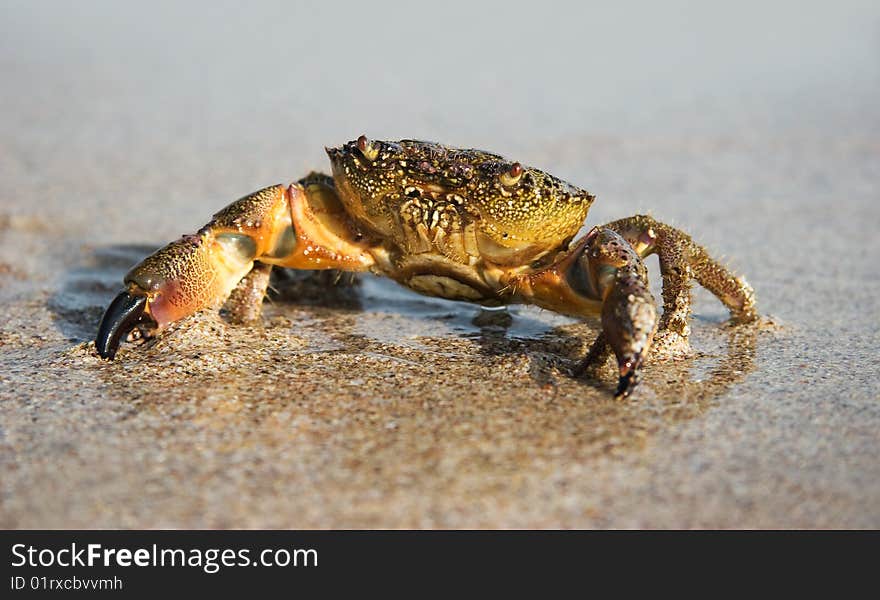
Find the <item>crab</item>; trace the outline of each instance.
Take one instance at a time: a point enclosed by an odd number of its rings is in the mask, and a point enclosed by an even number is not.
[[[272,267],[308,270],[368,271],[387,277],[421,294],[490,306],[529,304],[577,318],[601,318],[601,331],[575,372],[595,374],[614,353],[619,373],[615,396],[627,397],[638,384],[640,372],[649,355],[664,357],[689,354],[691,279],[708,289],[728,308],[734,323],[758,319],[754,290],[747,282],[714,259],[686,234],[647,215],[636,215],[596,227],[576,240],[596,196],[546,172],[483,150],[457,148],[418,140],[378,141],[362,136],[339,147],[327,148],[333,175],[314,172],[291,184],[266,187],[231,203],[194,235],[185,235],[144,259],[124,277],[125,289],[110,304],[99,325],[95,343],[99,356],[113,361],[121,341],[140,332],[152,337],[171,323],[204,308],[226,306],[234,322],[258,321]],[[643,259],[657,253],[662,277],[663,312],[658,313]]]

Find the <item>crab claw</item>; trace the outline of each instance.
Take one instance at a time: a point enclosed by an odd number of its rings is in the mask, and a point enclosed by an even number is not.
[[[604,332],[617,359],[619,370],[619,379],[615,397],[622,398],[629,396],[639,382],[639,372],[646,358],[655,332],[657,321],[657,313],[653,298],[641,278],[624,276],[619,276],[614,289],[609,295],[603,307],[602,320]]]
[[[601,313],[604,336],[616,356],[619,369],[619,379],[615,397],[624,398],[631,394],[639,382],[639,371],[646,358],[656,330],[658,317],[654,299],[648,287],[646,268],[633,247],[614,231],[604,229],[599,231],[589,243],[589,249],[582,259],[587,261],[586,268],[596,275],[597,287],[603,290],[604,300]]]
[[[135,295],[126,291],[121,293],[115,298],[106,311],[100,323],[95,341],[96,347],[100,356],[105,359],[113,360],[122,338],[126,336],[143,318],[147,303],[147,296]]]
[[[107,310],[99,326],[95,342],[98,351],[102,358],[113,360],[120,343],[131,330],[141,322],[148,322],[154,331],[159,331],[169,324],[206,307],[222,304],[236,285],[251,269],[255,243],[249,236],[237,233],[223,232],[214,233],[211,229],[204,229],[195,235],[187,235],[165,246],[134,267],[125,277],[126,291],[117,296]]]

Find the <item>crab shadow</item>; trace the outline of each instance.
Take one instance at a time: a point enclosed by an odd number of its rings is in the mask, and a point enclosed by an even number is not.
[[[152,245],[116,245],[96,248],[92,253],[85,255],[82,265],[66,271],[57,290],[48,298],[47,305],[56,326],[70,341],[83,342],[92,340],[104,311],[115,295],[121,291],[123,278],[127,271],[144,257],[156,250]]]
[[[644,368],[642,388],[647,388],[659,396],[678,400],[692,398],[708,401],[724,393],[755,370],[758,338],[763,326],[758,324],[737,326],[694,316],[695,344],[700,348],[689,358],[649,362]],[[508,335],[517,318],[506,311],[480,311],[471,321],[480,331],[467,335],[479,344],[480,352],[488,356],[512,354],[524,355],[529,360],[529,376],[540,385],[553,388],[560,380],[571,379],[609,395],[613,394],[618,382],[613,356],[592,375],[579,374],[578,369],[587,349],[599,332],[599,322],[575,324],[555,327],[533,338],[524,338]]]

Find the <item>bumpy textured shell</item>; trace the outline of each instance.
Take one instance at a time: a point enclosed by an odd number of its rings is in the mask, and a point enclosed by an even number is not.
[[[351,214],[359,221],[379,234],[396,240],[404,252],[412,254],[437,251],[460,262],[478,256],[501,263],[528,262],[564,246],[582,226],[594,196],[587,192],[538,169],[521,165],[487,151],[454,148],[430,142],[403,140],[398,142],[366,141],[362,139],[328,151],[338,189]],[[368,144],[366,152],[359,148],[358,141]]]

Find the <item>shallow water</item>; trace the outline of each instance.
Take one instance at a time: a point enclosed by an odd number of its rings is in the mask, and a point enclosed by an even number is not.
[[[303,12],[271,3],[241,14],[222,4],[186,9],[160,4],[147,16],[93,3],[76,9],[11,6],[2,26],[0,68],[7,93],[0,99],[0,527],[880,527],[880,389],[876,348],[880,342],[880,273],[875,243],[880,203],[880,14],[871,2],[804,10],[787,3],[743,4],[722,14],[682,3],[660,13],[564,4],[517,10],[472,7],[464,23],[454,6],[429,23],[393,4],[384,20],[360,6],[350,20],[335,19],[332,33],[302,24],[328,20],[319,6]],[[260,327],[232,327],[216,314],[197,314],[145,345],[126,344],[113,364],[98,360],[89,342],[126,269],[154,247],[202,224],[221,206],[252,190],[324,166],[321,148],[365,132],[376,137],[418,137],[495,150],[552,171],[599,194],[590,225],[644,211],[684,228],[746,274],[774,328],[730,328],[722,305],[698,290],[693,325],[694,359],[648,365],[641,388],[628,402],[613,401],[614,374],[609,366],[599,379],[577,380],[570,373],[597,333],[597,326],[522,306],[494,314],[477,307],[419,296],[373,277],[279,281]],[[416,18],[422,37],[398,41]],[[353,68],[352,47],[369,50]]]

